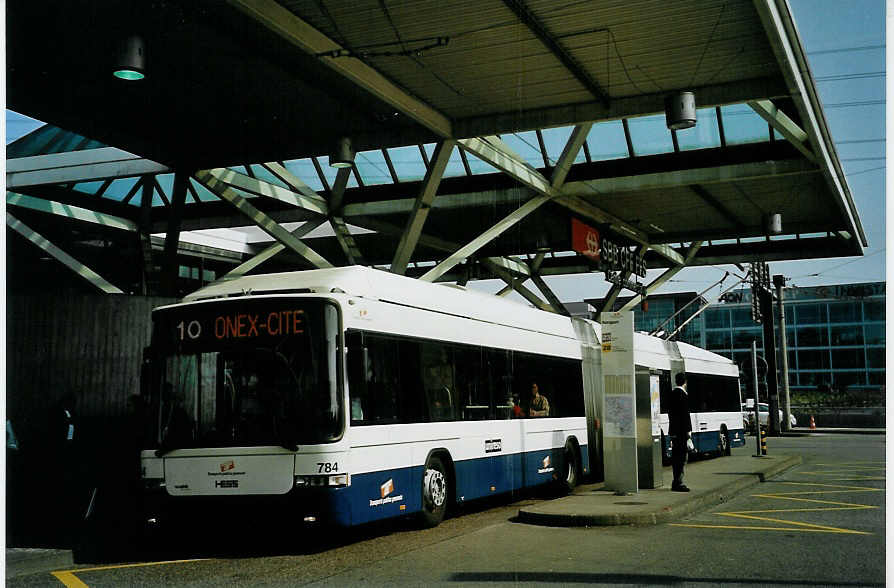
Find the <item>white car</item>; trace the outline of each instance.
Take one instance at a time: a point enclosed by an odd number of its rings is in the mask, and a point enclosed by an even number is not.
[[[746,429],[753,429],[753,424],[754,410],[746,405],[746,403],[741,404],[743,416],[745,420]],[[758,403],[760,425],[765,427],[768,426],[769,412],[769,407],[768,403]],[[789,416],[789,420],[790,428],[797,426],[797,421],[795,415],[790,413]],[[779,409],[779,415],[780,423],[783,423],[783,411]]]

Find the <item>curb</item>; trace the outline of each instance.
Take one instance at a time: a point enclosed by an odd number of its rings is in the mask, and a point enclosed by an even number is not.
[[[631,525],[654,525],[682,518],[699,510],[725,502],[740,492],[765,481],[803,462],[800,455],[788,455],[782,460],[769,466],[765,471],[745,475],[733,481],[707,492],[696,494],[675,507],[666,506],[658,511],[640,513],[582,514],[569,514],[539,513],[520,509],[518,513],[519,522],[542,526],[563,527],[581,527]]]

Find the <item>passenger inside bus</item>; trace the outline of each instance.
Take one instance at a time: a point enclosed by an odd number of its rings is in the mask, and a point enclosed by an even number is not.
[[[549,416],[550,412],[550,407],[548,399],[540,393],[538,382],[532,382],[527,402],[522,407],[524,415],[532,418]]]

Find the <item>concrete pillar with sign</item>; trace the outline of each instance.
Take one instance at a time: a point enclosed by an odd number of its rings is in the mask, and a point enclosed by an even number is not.
[[[657,488],[663,485],[662,453],[660,422],[660,378],[659,373],[640,367],[636,369],[635,381],[637,436],[638,478],[638,488],[643,489]]]
[[[600,313],[602,328],[603,403],[603,431],[604,475],[606,488],[619,493],[638,492],[638,462],[634,358],[633,311]]]

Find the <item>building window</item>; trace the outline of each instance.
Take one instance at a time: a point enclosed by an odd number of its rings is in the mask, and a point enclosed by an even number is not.
[[[834,326],[830,328],[830,333],[831,345],[836,346],[863,345],[863,331],[859,325],[851,326]]]
[[[864,324],[865,342],[868,345],[885,345],[886,341],[885,330],[885,326],[882,324]]]
[[[885,360],[885,348],[866,348],[866,360],[868,368],[884,369],[886,367]]]
[[[826,322],[825,304],[800,304],[796,306],[796,320],[799,325],[825,323]]]
[[[747,327],[752,326],[755,324],[752,319],[750,307],[742,307],[740,308],[735,308],[731,310],[732,316],[732,327]]]
[[[730,326],[730,318],[728,309],[723,308],[721,309],[710,309],[705,311],[705,328],[711,329],[712,328],[723,328],[728,329]]]
[[[864,304],[864,313],[866,321],[885,321],[885,305],[884,301],[866,301]]]
[[[838,302],[829,304],[829,321],[833,323],[837,323],[858,322],[862,320],[861,311],[861,302]]]
[[[832,357],[832,367],[837,370],[846,369],[861,369],[865,368],[865,363],[864,354],[862,349],[833,349],[831,353]]]
[[[730,333],[727,329],[722,331],[706,331],[706,347],[710,350],[721,350],[730,348]]]
[[[737,330],[733,332],[733,348],[739,349],[750,348],[753,341],[757,341],[759,347],[762,347],[762,333],[761,329],[750,328],[746,329]]]
[[[798,365],[799,369],[830,369],[828,350],[800,350],[797,352],[798,358]]]
[[[799,347],[809,347],[828,346],[828,336],[827,329],[824,325],[823,327],[803,327],[798,329],[797,338],[797,343]]]

